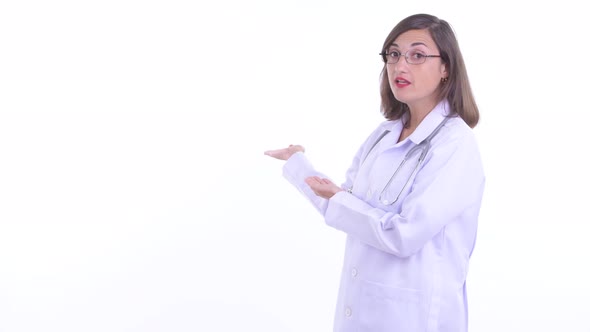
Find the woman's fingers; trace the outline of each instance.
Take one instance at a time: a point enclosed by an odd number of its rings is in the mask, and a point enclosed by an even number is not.
[[[275,150],[268,150],[264,152],[264,154],[272,157],[276,158],[281,155],[285,151],[282,151],[286,149],[279,149]]]
[[[289,145],[289,147],[281,149],[269,150],[265,151],[264,154],[274,158],[282,160],[286,160],[290,158],[294,153],[299,152],[304,152],[305,150],[303,146],[299,145]]]
[[[311,176],[307,178],[306,177],[305,181],[308,185],[312,186],[316,186],[322,183],[320,178],[316,176]]]
[[[269,150],[264,152],[264,154],[277,159],[283,160],[287,160],[292,154],[289,150],[289,148],[282,148],[284,149]]]

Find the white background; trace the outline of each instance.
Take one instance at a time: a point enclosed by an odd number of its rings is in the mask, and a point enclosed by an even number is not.
[[[345,235],[326,226],[312,207],[281,176],[282,162],[264,156],[262,151],[302,143],[317,168],[340,182],[358,146],[380,121],[378,79],[382,64],[378,55],[384,38],[400,19],[418,12],[431,13],[449,21],[456,31],[482,117],[476,131],[485,165],[487,185],[481,213],[479,233],[468,280],[471,331],[590,331],[590,243],[588,239],[588,131],[589,59],[587,16],[581,2],[570,0],[555,2],[381,1],[208,1],[1,1],[0,6],[0,332],[139,331],[331,331]]]

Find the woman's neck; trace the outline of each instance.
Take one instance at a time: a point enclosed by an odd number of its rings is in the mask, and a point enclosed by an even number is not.
[[[431,103],[408,105],[409,111],[409,118],[408,122],[404,124],[402,131],[400,135],[399,142],[411,135],[420,124],[427,115],[436,107],[437,103],[429,102]]]
[[[438,102],[432,100],[430,101],[420,102],[412,104],[408,104],[409,114],[410,112],[410,120],[407,125],[411,128],[415,129],[428,114],[437,106]]]

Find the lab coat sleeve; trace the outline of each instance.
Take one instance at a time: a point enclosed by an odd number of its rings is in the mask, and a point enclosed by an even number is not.
[[[322,178],[330,178],[315,170],[311,162],[306,158],[305,154],[301,152],[297,152],[290,157],[283,166],[283,176],[302,193],[324,217],[328,204],[328,200],[317,196],[305,182],[305,178],[312,176],[318,176]],[[352,183],[360,164],[361,156],[366,152],[367,142],[374,140],[377,135],[383,131],[379,128],[372,133],[358,150],[351,165],[346,173],[346,182],[340,186],[345,190],[352,187]]]
[[[327,224],[346,233],[371,246],[400,257],[407,257],[417,252],[449,223],[459,220],[466,213],[476,222],[482,197],[485,179],[477,145],[473,135],[465,135],[459,139],[454,139],[432,147],[430,156],[416,177],[410,192],[401,203],[401,210],[399,215],[370,205],[355,196],[345,192],[339,192],[330,199],[324,215]]]
[[[317,196],[305,182],[305,178],[312,176],[318,176],[323,178],[327,178],[325,175],[315,170],[311,162],[306,157],[303,152],[297,152],[290,157],[283,166],[283,176],[304,195],[321,214],[324,215],[327,205],[327,200],[321,197]]]

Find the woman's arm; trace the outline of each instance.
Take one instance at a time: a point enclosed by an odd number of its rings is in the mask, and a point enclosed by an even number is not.
[[[329,201],[325,214],[325,219],[327,224],[346,233],[367,244],[386,252],[402,257],[414,254],[451,222],[465,218],[476,223],[483,193],[485,179],[477,145],[472,135],[466,135],[461,139],[452,141],[434,148],[431,156],[416,177],[411,191],[401,203],[401,212],[397,214],[372,206],[353,195],[343,192],[336,193]]]

